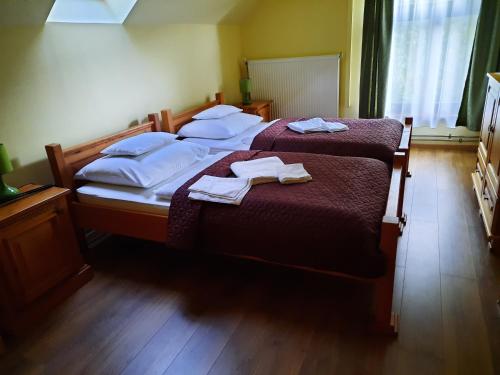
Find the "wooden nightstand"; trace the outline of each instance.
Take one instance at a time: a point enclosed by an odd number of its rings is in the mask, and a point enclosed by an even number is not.
[[[82,259],[68,207],[67,199],[70,190],[52,187],[0,208],[0,324],[2,331],[15,334],[24,332],[38,319],[42,317],[53,307],[86,283],[92,278],[92,270]],[[21,189],[25,191],[35,188],[34,184]]]
[[[263,122],[271,122],[271,106],[273,102],[272,100],[265,100],[257,101],[257,100],[252,102],[252,104],[248,105],[244,105],[241,103],[236,104],[235,106],[243,109],[243,112],[256,115],[263,117]]]

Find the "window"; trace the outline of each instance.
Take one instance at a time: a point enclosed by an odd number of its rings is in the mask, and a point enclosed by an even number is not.
[[[389,117],[401,119],[406,116],[414,116],[415,126],[440,126],[455,127],[469,65],[475,31],[481,0],[395,0],[392,40],[385,113]]]
[[[122,24],[134,6],[137,0],[56,0],[50,12],[46,22],[82,23],[101,23]]]

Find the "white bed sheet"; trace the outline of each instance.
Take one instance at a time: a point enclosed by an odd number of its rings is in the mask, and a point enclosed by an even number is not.
[[[210,147],[210,154],[214,154],[225,151],[245,151],[249,150],[254,139],[257,135],[279,120],[279,119],[266,123],[263,122],[249,128],[242,133],[234,137],[222,140],[198,138],[186,138],[182,140],[185,141],[199,144]]]
[[[164,215],[168,213],[171,201],[168,199],[161,199],[156,196],[155,192],[162,187],[167,185],[175,191],[196,174],[228,155],[231,152],[224,152],[208,156],[157,185],[146,189],[144,188],[131,187],[100,183],[89,183],[77,189],[77,196],[79,201],[83,203],[135,211]]]

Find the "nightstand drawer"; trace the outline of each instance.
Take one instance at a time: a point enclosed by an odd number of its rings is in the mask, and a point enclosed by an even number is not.
[[[271,122],[271,110],[272,100],[257,100],[249,104],[245,105],[241,103],[234,105],[242,109],[244,113],[256,115],[263,117],[264,122]]]

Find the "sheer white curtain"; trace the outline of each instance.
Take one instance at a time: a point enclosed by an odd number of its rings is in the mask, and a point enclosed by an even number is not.
[[[393,29],[385,114],[391,118],[402,119],[406,116],[413,116],[415,126],[440,126],[455,127],[467,73],[481,0],[395,0]]]

